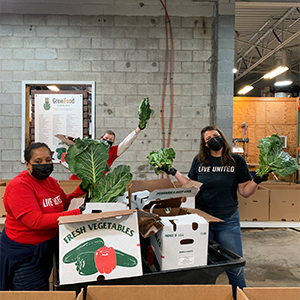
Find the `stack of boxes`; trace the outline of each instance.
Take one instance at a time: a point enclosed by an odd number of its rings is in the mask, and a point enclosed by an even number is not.
[[[238,194],[240,217],[241,221],[300,221],[300,185],[287,182],[266,182],[260,184],[256,192],[248,198],[245,198]]]

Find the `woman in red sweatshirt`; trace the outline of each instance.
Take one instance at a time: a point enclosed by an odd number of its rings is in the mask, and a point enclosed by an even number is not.
[[[25,165],[27,169],[23,171],[9,182],[6,188],[3,200],[7,214],[4,229],[0,236],[0,262],[1,266],[0,275],[0,290],[49,290],[49,278],[52,268],[52,258],[54,250],[57,249],[58,217],[68,215],[78,215],[82,213],[81,208],[67,211],[70,202],[73,198],[85,194],[79,187],[71,194],[66,195],[55,179],[49,176],[53,170],[53,166],[51,152],[48,146],[43,143],[32,143],[24,150]]]

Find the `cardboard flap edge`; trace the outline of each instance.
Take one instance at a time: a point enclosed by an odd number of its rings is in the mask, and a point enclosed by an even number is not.
[[[97,213],[85,214],[70,216],[63,216],[58,218],[59,224],[60,225],[73,223],[82,222],[95,221],[93,220],[104,219],[113,217],[129,215],[134,213],[137,211],[134,209],[132,210],[124,210],[105,212]]]

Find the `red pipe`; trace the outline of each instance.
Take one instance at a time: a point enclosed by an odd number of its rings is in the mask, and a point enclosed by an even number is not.
[[[171,105],[170,109],[171,109],[169,126],[168,137],[167,148],[169,148],[170,144],[170,140],[172,124],[173,114],[173,102],[174,104],[173,97],[173,54],[174,50],[173,45],[173,35],[172,31],[171,22],[169,16],[167,12],[166,5],[163,4],[162,0],[160,0],[161,3],[164,8],[165,12],[165,15],[169,24],[170,31],[171,45],[171,59],[170,76],[170,80],[171,98]],[[163,145],[165,144],[163,140]],[[165,4],[166,2],[166,0],[165,0]],[[166,49],[167,51],[169,50],[167,49]],[[166,79],[166,76],[165,77]]]

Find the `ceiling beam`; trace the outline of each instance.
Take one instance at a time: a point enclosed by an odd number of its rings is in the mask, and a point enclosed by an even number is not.
[[[240,79],[247,74],[253,69],[264,61],[271,56],[276,52],[283,48],[285,46],[294,39],[300,35],[300,30],[294,34],[279,45],[274,49],[267,54],[259,60],[246,70],[240,75],[234,79],[234,82],[238,81]]]
[[[255,47],[257,45],[265,39],[273,30],[275,28],[285,20],[295,9],[296,8],[292,8],[282,16],[277,22],[258,39],[255,43],[255,45],[252,46],[246,51],[243,54],[237,61],[237,63],[243,58],[249,54]],[[254,36],[255,36],[258,34],[256,33]],[[249,41],[250,41],[253,39],[251,38]]]

